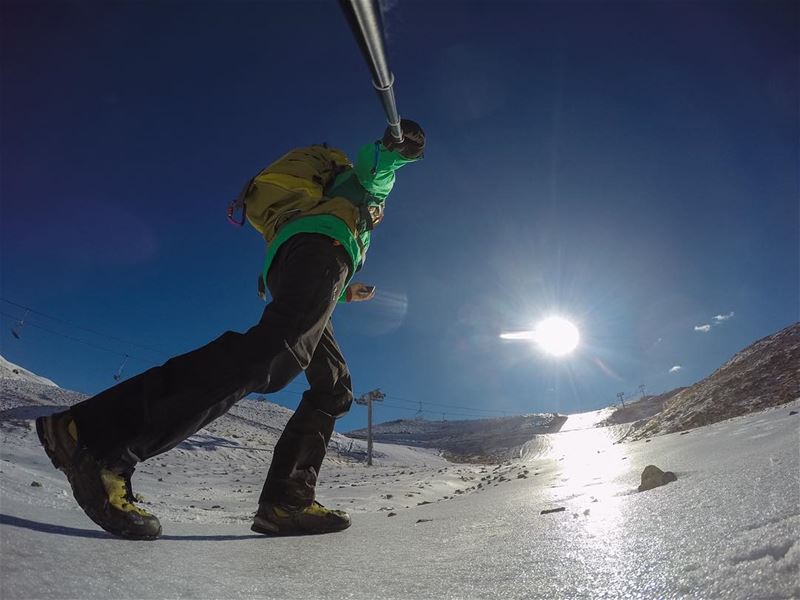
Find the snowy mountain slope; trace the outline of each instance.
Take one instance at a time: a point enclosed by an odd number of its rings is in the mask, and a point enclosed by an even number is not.
[[[133,483],[164,524],[165,535],[154,543],[118,540],[97,529],[73,502],[64,476],[52,468],[38,444],[31,420],[0,421],[3,439],[0,467],[0,549],[2,553],[0,598],[37,598],[364,598],[597,598],[660,597],[792,598],[800,596],[800,461],[797,444],[799,402],[691,431],[689,435],[671,434],[644,441],[620,444],[604,434],[615,429],[591,426],[608,415],[606,410],[568,418],[561,433],[545,435],[549,450],[494,466],[448,464],[427,450],[378,445],[386,456],[372,469],[347,454],[331,453],[323,468],[319,500],[352,511],[354,526],[338,535],[297,538],[268,538],[250,533],[249,525],[271,452],[269,445],[289,411],[263,403],[244,401],[228,421],[221,419],[184,445],[141,465]],[[643,467],[652,463],[677,473],[678,481],[645,493],[635,493]]]
[[[557,431],[567,418],[553,413],[515,416],[499,418],[455,421],[432,421],[421,419],[405,419],[383,423],[373,426],[373,439],[381,442],[439,449],[455,460],[470,462],[493,462],[502,461],[518,455],[520,447],[535,435]],[[349,437],[357,439],[367,439],[367,429],[360,429],[346,433]]]
[[[537,459],[545,459],[564,460],[567,455],[573,453],[576,449],[579,453],[583,451],[583,447],[604,448],[618,443],[630,433],[633,425],[628,423],[617,425],[604,425],[615,412],[613,406],[597,410],[568,416],[566,421],[556,433],[548,434],[539,434],[533,437],[520,448],[518,456],[524,461],[529,461]]]
[[[24,382],[29,382],[51,386],[57,386],[54,382],[44,377],[39,376],[7,360],[0,354],[0,379],[10,380]]]
[[[778,332],[758,341],[740,352],[707,378],[688,388],[681,391],[668,400],[664,409],[632,435],[636,439],[667,433],[681,431],[731,418],[772,406],[780,405],[800,398],[800,323],[796,323]]]
[[[158,511],[176,521],[195,520],[199,514],[211,519],[250,521],[276,443],[292,411],[269,402],[243,399],[227,413],[168,452],[140,465],[138,471],[156,493],[146,495],[158,499],[157,503],[164,506]],[[347,503],[353,512],[393,508],[397,501],[387,504],[385,496],[404,499],[403,506],[413,506],[421,502],[436,502],[451,496],[461,485],[464,468],[450,464],[435,451],[375,443],[374,454],[375,467],[370,473],[392,478],[382,494],[358,493],[362,482],[354,473],[366,463],[366,443],[334,432],[320,479],[320,490],[328,489],[333,497],[345,488],[348,492]],[[33,455],[40,453],[32,420],[38,416],[62,409],[85,398],[82,394],[30,381],[0,379],[0,431],[3,435],[4,453],[21,439]],[[435,482],[420,478],[416,472],[418,466],[440,471]],[[335,467],[352,467],[345,473],[335,472]],[[139,480],[138,474],[134,479],[134,486]]]
[[[0,357],[0,415],[5,415],[5,418],[11,418],[15,415],[31,418],[53,409],[42,408],[52,406],[67,406],[82,400],[85,396],[81,394],[60,388],[50,380],[32,373]]]

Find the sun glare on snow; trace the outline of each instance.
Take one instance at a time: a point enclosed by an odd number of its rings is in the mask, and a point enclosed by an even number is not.
[[[533,330],[501,334],[501,339],[518,340],[532,340],[546,353],[557,357],[564,356],[575,350],[580,340],[580,335],[576,326],[571,322],[561,317],[553,316],[540,321]]]

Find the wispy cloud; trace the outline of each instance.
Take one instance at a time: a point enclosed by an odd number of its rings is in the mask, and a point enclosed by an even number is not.
[[[669,373],[675,373],[681,370],[683,366],[679,365],[674,365],[669,371]]]
[[[714,327],[720,325],[733,318],[735,314],[733,310],[725,314],[718,314],[712,317],[710,324],[696,325],[694,327],[694,331],[699,332],[707,333]]]

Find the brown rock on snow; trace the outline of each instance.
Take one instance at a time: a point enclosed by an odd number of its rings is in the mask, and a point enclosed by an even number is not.
[[[637,490],[640,492],[647,491],[667,484],[677,480],[675,473],[667,471],[667,472],[662,471],[661,469],[654,465],[647,465],[643,471],[641,477],[641,483]]]
[[[539,514],[547,514],[559,512],[563,512],[567,509],[564,507],[557,507],[557,508],[541,510]]]

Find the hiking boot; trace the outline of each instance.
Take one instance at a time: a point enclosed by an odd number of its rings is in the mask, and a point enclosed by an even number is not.
[[[260,504],[251,529],[258,533],[283,536],[321,534],[337,532],[348,528],[351,524],[351,519],[345,511],[328,509],[315,500],[309,507],[297,508],[273,504]]]
[[[156,539],[161,533],[161,525],[156,517],[135,504],[130,478],[132,471],[121,473],[102,467],[79,441],[76,426],[69,411],[64,411],[50,416],[36,418],[36,428],[39,439],[54,466],[66,474],[76,500],[85,513],[98,525],[112,534],[129,539]]]

